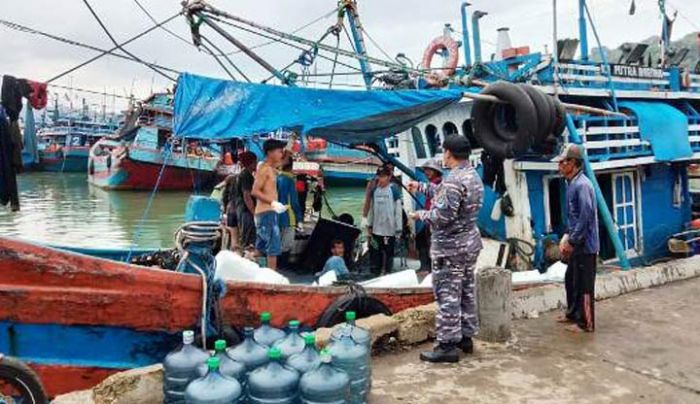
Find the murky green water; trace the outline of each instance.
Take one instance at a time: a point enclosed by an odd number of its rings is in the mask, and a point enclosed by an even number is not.
[[[148,216],[140,225],[150,194],[149,192],[106,191],[88,184],[85,175],[80,173],[42,173],[24,173],[18,177],[21,205],[21,212],[10,212],[9,208],[0,207],[0,234],[53,244],[100,248],[114,248],[129,247],[136,240],[135,246],[152,248],[169,247],[173,245],[173,234],[183,222],[185,205],[189,194],[184,192],[159,192],[155,197]],[[358,221],[364,192],[362,188],[336,188],[328,191],[329,202],[336,213],[350,212]]]

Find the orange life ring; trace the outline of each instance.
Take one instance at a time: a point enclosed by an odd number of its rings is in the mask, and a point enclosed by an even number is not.
[[[444,77],[449,77],[454,75],[458,63],[459,53],[459,43],[451,37],[443,35],[434,39],[425,50],[421,64],[424,69],[430,69],[433,57],[441,50],[446,50],[448,53],[448,57],[446,67],[432,71],[432,73],[436,73]]]

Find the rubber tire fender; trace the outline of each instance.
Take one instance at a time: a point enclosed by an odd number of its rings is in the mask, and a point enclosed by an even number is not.
[[[562,135],[566,127],[566,118],[567,112],[562,102],[555,97],[551,97],[555,109],[554,114],[554,123],[552,131],[552,135],[558,138]]]
[[[499,158],[512,158],[528,151],[538,125],[535,107],[527,92],[517,85],[504,81],[500,81],[490,85],[483,90],[481,94],[493,95],[507,102],[510,105],[493,103],[485,100],[476,100],[473,105],[471,114],[474,135],[479,143],[492,155]],[[505,106],[513,108],[515,123],[517,127],[514,131],[499,124],[501,114]]]
[[[34,404],[47,404],[48,400],[44,389],[37,374],[25,364],[17,359],[10,357],[0,355],[0,380],[11,385],[20,390],[24,398],[28,399],[27,403]]]
[[[349,293],[338,298],[327,307],[317,321],[316,328],[331,327],[345,321],[345,311],[355,311],[358,319],[368,317],[377,314],[383,314],[389,316],[393,314],[388,307],[379,300],[371,296],[354,296]]]
[[[554,107],[554,103],[549,100],[549,96],[532,86],[528,84],[521,84],[521,86],[532,100],[535,107],[538,121],[537,130],[533,139],[533,144],[539,144],[543,143],[551,132],[554,125],[555,114]]]

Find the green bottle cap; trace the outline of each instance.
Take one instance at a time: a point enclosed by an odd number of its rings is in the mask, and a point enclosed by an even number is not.
[[[298,328],[300,326],[300,322],[297,320],[293,320],[289,321],[289,326],[294,328]]]
[[[214,345],[215,351],[223,351],[225,350],[227,345],[225,340],[219,339],[221,340],[216,340]]]
[[[345,317],[347,321],[351,321],[356,319],[356,312],[352,311],[348,311],[345,313]]]
[[[315,345],[315,335],[312,333],[306,333],[304,336],[304,340],[306,345]]]
[[[271,313],[269,312],[262,312],[260,316],[261,321],[264,322],[269,322],[271,319]]]
[[[220,364],[220,359],[217,357],[210,357],[209,359],[208,357],[207,363],[209,370],[215,370],[219,368]]]
[[[329,349],[328,348],[324,348],[320,353],[320,358],[322,363],[331,363],[332,359],[332,355]]]
[[[268,351],[268,358],[274,360],[280,359],[281,357],[281,350],[277,347],[270,347]]]

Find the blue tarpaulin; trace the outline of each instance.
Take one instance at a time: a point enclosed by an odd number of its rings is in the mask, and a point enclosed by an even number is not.
[[[625,101],[620,103],[620,107],[629,109],[637,116],[640,130],[640,139],[650,142],[656,161],[671,161],[683,158],[688,158],[693,155],[688,136],[688,120],[686,115],[669,104],[658,102]]]
[[[204,139],[227,139],[235,137],[244,138],[281,129],[297,129],[310,136],[320,137],[339,143],[354,144],[375,142],[405,130],[462,98],[462,92],[457,90],[354,91],[342,90],[325,90],[246,83],[215,79],[184,73],[179,76],[175,98],[175,110],[174,131],[177,136]]]

